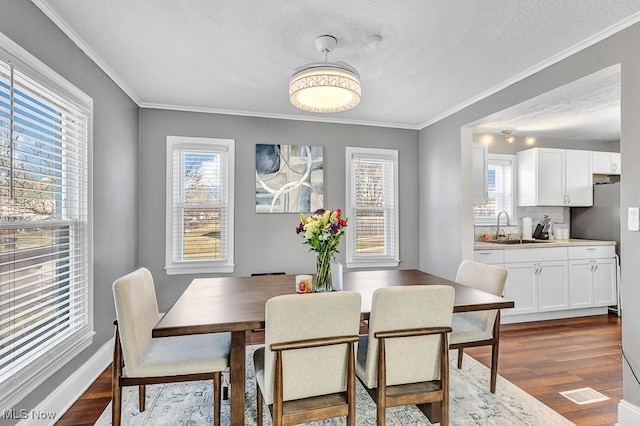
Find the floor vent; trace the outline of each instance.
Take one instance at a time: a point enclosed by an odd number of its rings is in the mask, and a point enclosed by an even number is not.
[[[593,388],[585,387],[587,388],[582,388],[568,391],[560,392],[561,395],[575,403],[579,405],[583,405],[603,401],[610,399],[610,398],[592,389]]]

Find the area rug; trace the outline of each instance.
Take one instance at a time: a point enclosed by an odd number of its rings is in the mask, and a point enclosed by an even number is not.
[[[502,377],[498,376],[496,395],[489,392],[489,369],[468,355],[464,357],[463,369],[458,370],[456,366],[457,351],[451,351],[450,386],[450,424],[455,425],[498,425],[502,426],[529,425],[574,425],[572,423],[519,388]],[[138,412],[137,387],[123,388],[122,424],[134,426],[185,425],[194,426],[212,424],[212,386],[210,381],[154,385],[147,386],[146,399],[146,412]],[[414,406],[387,408],[386,419],[387,425],[393,426],[408,425],[427,425],[431,424],[419,409]],[[252,353],[258,346],[247,347],[247,368],[245,425],[256,425],[255,379],[253,373]],[[357,386],[357,425],[375,425],[376,405],[358,381]],[[102,426],[111,425],[111,405],[109,405],[95,424]],[[229,424],[230,405],[228,400],[223,400],[221,412],[222,424]],[[345,418],[339,418],[326,421],[313,423],[313,425],[345,425]],[[269,411],[265,409],[265,425],[271,425]]]

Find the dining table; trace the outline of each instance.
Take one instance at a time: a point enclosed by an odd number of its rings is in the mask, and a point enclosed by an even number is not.
[[[230,419],[232,425],[244,425],[245,403],[246,358],[247,332],[265,327],[265,304],[270,298],[281,295],[295,293],[295,275],[267,275],[265,276],[197,278],[192,281],[183,293],[161,318],[152,331],[152,336],[157,337],[226,332],[231,332],[230,367],[230,402],[231,406]],[[514,308],[514,302],[499,296],[463,285],[441,277],[417,270],[411,270],[374,270],[345,272],[342,279],[343,291],[356,291],[362,295],[361,319],[367,320],[371,311],[372,296],[375,290],[384,287],[419,285],[448,285],[455,288],[454,312],[463,312]]]

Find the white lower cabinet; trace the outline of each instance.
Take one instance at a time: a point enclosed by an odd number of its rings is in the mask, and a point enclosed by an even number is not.
[[[617,287],[616,283],[617,279],[617,263],[614,257],[608,258],[577,259],[569,261],[570,291],[571,298],[570,303],[572,309],[592,307],[597,307],[617,305]]]
[[[503,311],[506,316],[569,309],[569,295],[567,261],[567,247],[550,247],[548,248],[533,248],[504,251],[504,266],[508,273],[505,288],[505,297],[514,300],[515,308]]]
[[[573,260],[569,262],[570,288],[570,308],[575,309],[593,307],[593,299],[592,270],[592,260],[588,259],[582,259],[580,260]]]
[[[569,290],[567,261],[543,261],[539,262],[505,263],[505,268],[508,272],[504,295],[515,302],[515,308],[503,311],[505,315],[525,314],[569,309]]]
[[[509,322],[518,322],[512,316],[522,315],[528,321],[539,319],[562,318],[580,314],[569,314],[570,310],[584,309],[582,313],[594,314],[595,308],[617,305],[617,264],[614,246],[580,246],[560,247],[482,250],[474,250],[474,260],[503,267],[508,271],[503,297],[514,301],[514,308],[503,310],[501,315],[511,317]]]
[[[570,305],[569,298],[569,290],[568,269],[566,261],[557,261],[555,262],[537,262],[537,269],[538,293],[538,312],[545,312],[569,309]]]
[[[501,314],[506,316],[513,315],[534,313],[538,312],[537,283],[537,275],[535,271],[535,265],[529,261],[524,263],[513,263],[505,264],[505,268],[508,272],[504,293],[504,297],[514,301],[514,308],[503,310]]]
[[[617,305],[617,263],[615,258],[609,258],[607,259],[596,259],[594,262],[594,269],[592,272],[593,281],[594,303],[594,307]]]

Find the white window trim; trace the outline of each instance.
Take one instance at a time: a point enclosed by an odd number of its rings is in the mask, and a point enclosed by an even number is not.
[[[491,160],[497,160],[510,161],[512,168],[512,214],[509,218],[509,222],[510,226],[518,223],[517,196],[517,157],[513,154],[502,154],[488,153],[487,158],[487,163]],[[474,225],[479,226],[495,226],[497,222],[497,218],[478,217],[474,215]],[[505,219],[501,218],[501,224],[505,224]]]
[[[389,256],[354,257],[355,233],[346,231],[346,266],[349,268],[372,268],[376,267],[389,268],[396,267],[400,264],[399,249],[399,242],[400,238],[399,229],[399,204],[398,151],[393,149],[346,147],[346,155],[345,159],[346,171],[346,187],[345,196],[346,204],[345,209],[347,218],[356,217],[353,213],[353,204],[351,198],[351,188],[352,184],[351,173],[351,159],[355,156],[363,158],[379,158],[392,161],[394,166],[394,214],[395,220],[393,232],[395,236],[394,241],[393,254]]]
[[[167,136],[166,167],[166,230],[165,253],[165,270],[168,275],[212,273],[232,273],[235,267],[234,260],[234,194],[235,186],[234,182],[235,170],[235,141],[231,139],[206,138],[175,136]],[[176,145],[187,146],[195,149],[210,150],[216,146],[224,146],[229,154],[229,167],[227,180],[228,204],[228,226],[227,235],[229,236],[227,257],[225,261],[199,260],[173,261],[172,250],[172,239],[173,219],[172,215],[173,205],[173,153]]]
[[[64,96],[69,100],[86,111],[88,128],[87,136],[88,160],[87,195],[88,199],[87,224],[88,251],[87,256],[88,267],[87,290],[88,318],[85,326],[47,352],[32,359],[15,374],[12,379],[0,384],[0,399],[6,407],[10,408],[16,405],[56,372],[93,343],[94,329],[94,293],[93,240],[93,164],[92,160],[93,150],[93,99],[5,35],[0,32],[0,57],[11,62],[14,66],[57,93]]]

